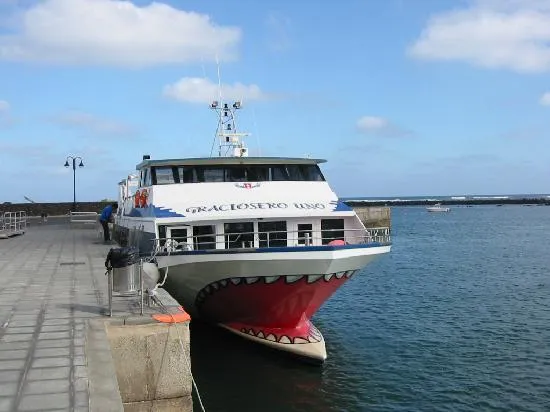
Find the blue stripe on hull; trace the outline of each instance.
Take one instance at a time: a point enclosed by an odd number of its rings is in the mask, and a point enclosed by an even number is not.
[[[222,249],[197,250],[189,251],[160,252],[156,254],[160,256],[171,255],[193,255],[216,254],[228,254],[251,253],[264,253],[297,252],[320,251],[331,251],[353,249],[362,249],[386,246],[391,246],[391,243],[386,243],[374,242],[367,244],[362,244],[331,246],[327,245],[319,246],[305,246],[283,247],[257,248],[249,248],[228,250]]]

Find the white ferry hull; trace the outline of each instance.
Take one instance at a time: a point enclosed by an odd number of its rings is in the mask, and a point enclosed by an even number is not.
[[[369,247],[315,248],[283,248],[287,251],[240,251],[236,253],[194,252],[157,256],[159,268],[167,270],[171,292],[193,316],[199,316],[232,332],[259,343],[318,361],[324,361],[327,357],[323,336],[310,321],[311,317],[326,300],[345,282],[379,255],[390,252],[390,246],[369,245]]]

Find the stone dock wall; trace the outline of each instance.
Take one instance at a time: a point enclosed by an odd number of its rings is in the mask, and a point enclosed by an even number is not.
[[[59,216],[66,215],[73,209],[73,202],[62,202],[60,203],[12,203],[8,204],[4,203],[0,204],[0,213],[5,212],[12,212],[25,211],[28,216],[39,216],[43,213],[46,213],[50,216]],[[76,202],[76,211],[89,212],[101,212],[101,210],[112,202]]]

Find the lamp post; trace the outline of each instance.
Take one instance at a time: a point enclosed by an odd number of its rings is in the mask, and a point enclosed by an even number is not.
[[[80,160],[79,166],[80,168],[84,167],[83,160],[80,156],[68,156],[64,165],[66,168],[70,167],[69,159],[70,160],[72,161],[73,177],[73,211],[76,211],[76,160]]]

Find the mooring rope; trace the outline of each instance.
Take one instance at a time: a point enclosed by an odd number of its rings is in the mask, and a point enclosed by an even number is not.
[[[193,386],[197,395],[201,410],[204,412],[207,412],[202,401],[199,390],[193,375],[190,364],[187,358],[184,347],[182,338],[178,327],[177,326],[177,322],[174,317],[172,313],[170,313],[167,307],[155,296],[153,296],[154,301],[158,304],[165,313],[171,317],[172,323],[175,327],[178,338],[182,352],[182,355],[185,361],[188,370],[190,374]]]

